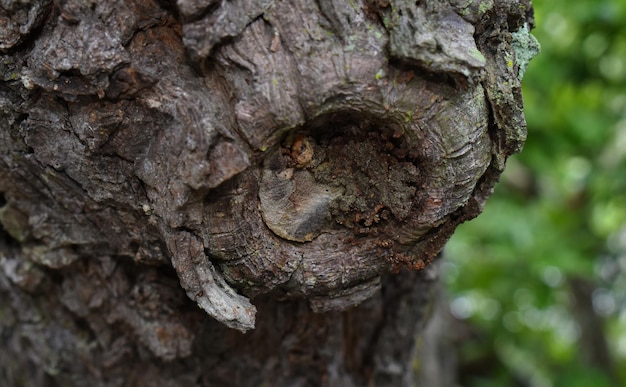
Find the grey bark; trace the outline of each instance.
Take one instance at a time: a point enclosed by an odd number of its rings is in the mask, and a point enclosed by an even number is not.
[[[429,267],[458,224],[479,215],[510,154],[520,150],[526,135],[519,81],[535,45],[527,30],[533,25],[531,1],[362,1],[142,0],[122,1],[24,0],[0,2],[0,339],[0,381],[15,385],[206,385],[411,385],[416,336],[425,322],[435,276]]]

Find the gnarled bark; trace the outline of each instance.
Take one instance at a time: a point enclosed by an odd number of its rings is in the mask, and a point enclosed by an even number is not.
[[[178,385],[353,385],[410,383],[414,339],[424,319],[432,276],[428,268],[458,224],[479,214],[510,154],[520,150],[526,135],[519,81],[535,45],[527,30],[533,23],[530,1],[286,1],[148,0],[114,1],[5,1],[0,8],[0,178],[2,238],[0,242],[0,332],[5,350],[0,355],[0,379],[23,384]]]

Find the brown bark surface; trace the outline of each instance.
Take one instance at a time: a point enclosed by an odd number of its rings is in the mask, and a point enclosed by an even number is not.
[[[416,336],[426,317],[435,269],[428,268],[458,224],[479,215],[510,154],[520,150],[526,135],[519,79],[525,67],[521,35],[533,22],[530,1],[220,0],[109,0],[8,0],[0,4],[0,379],[14,385],[112,386],[411,385]]]

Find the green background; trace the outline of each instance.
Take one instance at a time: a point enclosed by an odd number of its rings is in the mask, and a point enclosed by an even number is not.
[[[536,27],[533,31],[543,50],[530,64],[522,82],[529,139],[522,153],[509,158],[506,171],[494,194],[478,218],[461,226],[448,245],[442,271],[450,302],[450,311],[461,328],[452,340],[459,341],[460,381],[463,386],[568,386],[626,386],[626,0],[599,1],[583,0],[534,0]]]

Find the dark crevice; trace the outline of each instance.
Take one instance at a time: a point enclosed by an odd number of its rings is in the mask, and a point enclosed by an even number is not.
[[[480,83],[485,91],[484,95],[487,102],[488,118],[487,132],[491,141],[496,147],[496,154],[504,154],[508,157],[511,152],[505,151],[508,145],[506,137],[505,132],[501,130],[496,122],[496,113],[494,109],[493,105],[487,91],[489,89],[488,85],[484,82]],[[490,165],[497,165],[497,160],[495,159],[496,155],[492,155],[492,159]],[[486,170],[485,174],[488,172]]]
[[[52,1],[49,1],[48,4],[43,6],[43,10],[37,17],[41,19],[36,26],[18,40],[15,45],[5,50],[3,53],[9,56],[19,56],[13,53],[20,51],[31,51],[34,46],[37,39],[41,34],[45,26],[48,24],[49,20],[55,20],[58,16],[58,12],[57,8],[52,6]]]
[[[70,68],[72,69],[64,70],[57,70],[59,74],[59,78],[63,77],[72,78],[74,77],[81,78],[83,77],[83,75],[80,70],[81,69],[74,68]]]
[[[201,240],[203,239],[201,237],[197,235],[197,230],[187,226],[177,226],[177,227],[170,229],[174,232],[186,232],[193,235],[193,236],[199,238],[197,239]]]
[[[4,224],[0,221],[0,251],[5,247],[12,248],[19,247],[20,243],[6,230]],[[8,202],[4,193],[0,191],[0,211]]]
[[[417,61],[410,61],[402,60],[396,57],[390,57],[389,62],[389,67],[408,72],[413,70],[421,78],[427,81],[435,83],[442,83],[456,89],[460,88],[458,77],[456,77],[449,72],[438,72],[433,70],[432,68],[422,64]]]
[[[29,118],[29,114],[27,113],[22,113],[18,115],[14,122],[14,125],[18,127],[22,125],[22,123],[28,119]]]
[[[156,3],[165,11],[169,14],[173,16],[176,20],[180,20],[180,16],[179,11],[176,5],[176,0],[156,0]]]
[[[0,223],[0,250],[3,250],[3,247],[10,248],[16,248],[20,246],[20,245],[19,241],[18,241],[9,234],[2,223]]]
[[[89,323],[85,318],[79,317],[75,317],[74,320],[74,324],[78,330],[79,330],[86,333],[88,338],[89,343],[97,340],[98,336]]]
[[[181,17],[185,23],[190,23],[198,21],[204,19],[217,12],[218,9],[221,8],[221,1],[212,1],[202,8],[199,8],[196,12],[191,15],[186,15]]]

